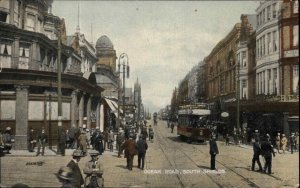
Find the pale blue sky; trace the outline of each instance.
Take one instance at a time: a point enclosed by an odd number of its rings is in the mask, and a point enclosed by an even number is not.
[[[138,76],[142,86],[142,96],[145,106],[150,108],[152,112],[161,108],[170,103],[173,89],[178,86],[179,81],[188,73],[190,69],[210,53],[214,46],[223,38],[227,35],[236,23],[240,22],[240,18],[241,14],[255,14],[255,9],[259,6],[259,1],[150,1],[75,1],[54,0],[53,7],[53,14],[65,19],[66,26],[68,35],[72,35],[75,31],[78,21],[78,5],[80,5],[80,16],[79,18],[81,33],[84,33],[87,39],[95,44],[98,38],[103,35],[107,35],[113,43],[118,57],[122,53],[127,53],[129,57],[129,62],[131,70],[130,78],[126,82],[126,87],[132,87]],[[91,23],[93,26],[93,40],[91,36]]]

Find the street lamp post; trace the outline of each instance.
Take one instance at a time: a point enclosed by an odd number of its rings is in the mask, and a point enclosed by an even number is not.
[[[123,75],[123,90],[122,97],[123,109],[124,119],[125,117],[125,73],[127,73],[127,78],[129,78],[129,59],[127,54],[126,53],[122,53],[119,57],[118,64],[118,69],[119,77],[121,72]],[[119,121],[120,121],[119,108],[120,104],[119,103],[119,94],[118,94],[118,127],[120,126],[120,122]],[[124,59],[125,59],[126,57],[126,61],[124,60],[122,62],[121,64],[121,59]],[[123,71],[121,71],[121,66],[123,66]],[[118,87],[120,87],[120,84],[118,84]],[[120,89],[118,89],[118,93],[119,92]]]

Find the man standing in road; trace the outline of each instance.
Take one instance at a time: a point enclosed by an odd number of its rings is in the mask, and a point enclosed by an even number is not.
[[[84,183],[83,177],[81,173],[81,171],[78,164],[80,160],[83,155],[81,151],[79,150],[75,150],[72,155],[73,156],[71,161],[67,164],[67,168],[68,166],[72,171],[74,175],[73,187],[74,186],[76,188],[80,188]]]
[[[42,146],[42,156],[44,156],[44,154],[45,146],[48,140],[48,136],[46,134],[44,129],[42,129],[42,131],[37,137],[38,150],[36,155],[37,157],[40,153],[40,149]]]
[[[218,147],[216,141],[216,136],[214,135],[213,134],[212,138],[209,143],[210,144],[210,148],[211,162],[211,170],[216,170],[215,163],[215,159],[217,154],[219,154]]]
[[[146,141],[147,140],[144,140],[142,135],[139,135],[139,139],[137,143],[138,159],[138,168],[142,169],[143,171],[144,167],[144,163],[145,159],[146,151],[148,149],[148,145]]]
[[[252,162],[252,168],[251,168],[253,172],[255,169],[255,162],[257,162],[259,167],[259,171],[262,172],[262,167],[259,159],[259,155],[261,155],[261,149],[259,143],[257,139],[255,139],[255,142],[253,144],[253,150],[254,152]]]
[[[268,169],[268,174],[271,174],[272,162],[272,153],[274,158],[275,157],[275,153],[273,149],[273,146],[272,146],[270,141],[266,141],[268,140],[266,139],[267,140],[261,143],[261,148],[263,156],[264,156],[265,160],[264,172],[266,172]]]
[[[175,123],[171,122],[171,133],[173,133],[174,129],[174,124]]]

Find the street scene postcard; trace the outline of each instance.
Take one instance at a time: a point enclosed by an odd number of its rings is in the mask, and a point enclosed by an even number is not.
[[[91,0],[0,0],[0,188],[100,188],[104,187],[203,188],[299,188],[299,0],[207,1],[202,0],[188,1],[175,0],[171,1]]]

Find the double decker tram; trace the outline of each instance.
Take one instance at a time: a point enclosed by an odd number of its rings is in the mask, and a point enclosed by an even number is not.
[[[208,117],[211,113],[212,112],[208,109],[206,104],[198,104],[196,105],[191,105],[181,106],[178,112],[178,118],[177,133],[182,139],[187,141],[189,143],[194,142],[192,141],[204,142],[210,139],[211,131],[210,127],[207,124]]]

